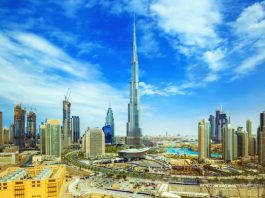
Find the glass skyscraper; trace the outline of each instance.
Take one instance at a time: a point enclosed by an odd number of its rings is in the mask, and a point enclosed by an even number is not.
[[[102,129],[105,135],[105,144],[114,144],[114,136],[111,125],[107,125],[102,128]]]
[[[59,158],[61,157],[61,130],[60,121],[58,120],[47,120],[45,124],[45,136],[44,134],[45,140],[45,155],[52,156]]]
[[[232,124],[225,124],[222,128],[222,144],[223,160],[226,162],[230,162],[234,160],[234,146],[237,146],[235,145],[234,144],[234,130],[231,125]]]
[[[215,117],[212,115],[210,115],[208,120],[210,123],[210,136],[211,140],[215,141],[216,137],[215,136]]]
[[[136,36],[135,21],[134,19],[133,27],[133,31],[132,62],[132,78],[130,84],[130,102],[128,105],[128,113],[127,132],[126,143],[130,146],[137,147],[141,147],[142,145],[142,132],[140,120],[140,103],[139,82],[139,69],[137,53]]]
[[[106,116],[105,123],[105,127],[102,128],[105,134],[105,142],[111,144],[115,143],[114,142],[114,136],[115,132],[114,123],[114,119],[113,112],[111,108],[108,108],[108,110]],[[108,139],[106,135],[106,134],[104,130],[106,130],[108,137]]]
[[[211,146],[210,141],[210,122],[208,120],[204,119],[198,123],[198,135],[199,139],[198,146],[199,156],[199,160],[204,160],[205,158],[209,158],[210,156],[211,151],[210,150]]]
[[[226,115],[228,114],[222,112],[222,108],[221,110],[217,110],[216,112],[215,123],[215,142],[217,143],[221,143],[222,139],[222,135],[221,135],[222,133],[221,132],[224,125],[229,124],[230,124],[230,117]]]
[[[71,124],[72,138],[72,142],[74,143],[78,143],[78,142],[80,138],[80,121],[79,116],[72,116],[71,120]]]
[[[21,105],[16,105],[14,109],[14,144],[18,146],[19,146],[20,149],[25,147],[25,119],[26,111],[23,109],[22,109]]]

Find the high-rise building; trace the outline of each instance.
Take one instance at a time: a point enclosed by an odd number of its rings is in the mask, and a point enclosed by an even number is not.
[[[220,143],[222,142],[222,127],[226,124],[230,124],[230,118],[226,113],[222,112],[222,108],[221,110],[217,110],[216,112],[215,123],[215,142]]]
[[[248,157],[248,133],[243,130],[243,127],[238,127],[237,136],[237,157]]]
[[[261,152],[261,132],[260,127],[258,127],[257,132],[257,150],[258,160],[259,164],[261,160],[261,154],[260,156]]]
[[[22,108],[20,104],[19,104],[14,107],[14,144],[18,146],[19,146],[20,149],[25,147],[25,119],[26,111]]]
[[[255,137],[253,135],[251,138],[250,136],[249,145],[250,143],[249,150],[249,155],[251,156],[255,156],[257,151],[257,147],[256,149],[257,145],[257,141]]]
[[[3,128],[2,132],[3,130],[2,137],[2,141],[3,145],[5,145],[9,144],[9,129],[7,128]]]
[[[114,126],[114,118],[112,109],[109,107],[107,112],[105,122],[105,126],[110,125],[111,127],[111,135],[113,138],[111,142],[112,145],[114,142],[114,136],[115,132],[113,131],[115,131]]]
[[[246,123],[246,129],[249,137],[252,137],[252,121],[251,120],[247,120]]]
[[[89,128],[88,129],[82,139],[82,148],[84,155],[84,157],[88,158],[89,157],[94,157],[98,156],[105,155],[105,136],[101,128]]]
[[[216,135],[215,132],[215,117],[212,115],[210,115],[208,121],[209,119],[210,125],[210,136],[212,141],[215,141],[216,137],[214,136]]]
[[[135,20],[134,19],[133,28],[133,36],[132,57],[132,78],[130,84],[130,102],[128,105],[128,113],[127,132],[126,143],[131,146],[136,147],[141,147],[142,145],[142,132],[140,120],[140,103],[139,82],[139,69],[137,53],[136,36]]]
[[[36,114],[34,112],[30,111],[27,116],[27,133],[26,138],[27,136],[27,142],[29,147],[34,147],[32,148],[36,147]]]
[[[221,133],[222,127],[221,129],[220,119],[219,119],[221,111],[220,110],[216,110],[215,123],[215,142],[219,143],[221,142],[218,142],[221,140]],[[219,138],[219,141],[218,140]]]
[[[80,138],[80,121],[79,116],[72,116],[71,121],[71,125],[72,139],[72,143],[78,143]]]
[[[47,154],[46,153],[46,127],[44,123],[41,123],[39,130],[40,136],[40,153],[43,155]]]
[[[114,144],[114,137],[112,132],[112,128],[111,125],[107,125],[102,128],[102,129],[104,133],[105,137],[105,144],[112,145],[110,144]]]
[[[211,157],[210,156],[210,147],[211,149],[210,142],[210,122],[205,119],[201,121],[200,121],[198,125],[198,136],[199,142],[198,146],[199,156],[199,160],[203,160],[203,159]]]
[[[63,99],[63,148],[68,148],[71,144],[71,128],[70,124],[71,122],[70,118],[71,108],[71,104],[66,96],[64,101]]]
[[[14,124],[11,124],[9,130],[9,140],[10,144],[13,144],[14,142]]]
[[[233,147],[232,145],[233,149],[233,160],[236,160],[238,158],[237,153],[238,155],[237,148],[238,148],[237,135],[236,131],[233,129],[232,128],[233,136],[232,134],[233,140],[232,138]]]
[[[0,112],[0,148],[3,144],[2,137],[2,130],[3,116],[2,118],[3,114],[4,113]]]
[[[260,165],[265,166],[265,111],[263,111],[260,115],[260,124],[258,134],[258,150],[259,160],[259,164],[262,164]]]
[[[253,138],[252,131],[252,122],[251,120],[247,120],[246,123],[246,128],[248,135],[248,149],[249,155],[252,155],[254,151],[253,152],[254,145],[251,144],[256,142],[253,141],[254,136]]]
[[[42,154],[49,156],[52,156],[57,158],[61,158],[61,131],[60,120],[52,119],[50,119],[46,120],[44,127],[42,124],[40,127],[41,133],[41,150]],[[43,151],[44,147],[43,145],[45,145],[45,152]],[[45,130],[44,128],[45,126]]]
[[[234,134],[233,129],[231,125],[232,124],[224,124],[222,128],[222,137],[223,158],[225,162],[229,162],[233,161],[234,153]]]

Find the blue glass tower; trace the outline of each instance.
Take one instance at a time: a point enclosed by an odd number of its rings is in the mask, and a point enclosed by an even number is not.
[[[114,135],[112,131],[113,131],[111,125],[107,125],[102,128],[102,129],[105,135],[105,144],[114,144]]]
[[[111,132],[114,139],[115,130],[114,125],[114,119],[113,112],[111,107],[109,107],[107,111],[105,122],[105,126],[110,125],[111,127]]]
[[[222,139],[221,135],[222,127],[226,124],[230,124],[230,118],[227,114],[222,112],[222,108],[221,110],[217,110],[216,112],[215,123],[215,142],[220,143],[221,143],[221,139]]]

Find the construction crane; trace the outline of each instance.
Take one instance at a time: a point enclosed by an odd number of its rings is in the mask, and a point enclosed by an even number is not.
[[[67,100],[67,102],[69,98],[71,93],[70,89],[68,87],[66,94],[64,96],[65,100]]]

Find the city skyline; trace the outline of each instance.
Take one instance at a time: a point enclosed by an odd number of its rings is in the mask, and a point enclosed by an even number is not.
[[[145,135],[153,135],[164,134],[167,130],[171,136],[179,134],[186,135],[191,134],[197,136],[197,121],[214,113],[218,106],[223,105],[225,112],[230,115],[233,126],[244,126],[247,119],[253,120],[253,134],[255,134],[259,121],[259,113],[265,109],[264,79],[265,45],[264,27],[265,1],[249,1],[241,4],[228,1],[216,4],[212,1],[208,0],[196,7],[189,3],[189,9],[194,9],[193,14],[185,9],[185,1],[178,1],[178,7],[172,5],[166,1],[132,1],[128,4],[124,1],[118,1],[113,4],[93,1],[81,1],[74,5],[67,3],[40,3],[31,1],[2,3],[0,10],[1,24],[0,39],[4,46],[0,51],[1,84],[0,89],[0,110],[3,114],[3,127],[8,127],[13,121],[13,109],[15,104],[20,103],[37,108],[37,126],[47,118],[62,118],[61,102],[67,89],[71,88],[72,94],[69,100],[72,104],[72,111],[80,117],[81,135],[87,127],[100,127],[104,126],[105,111],[110,100],[115,114],[115,126],[117,135],[126,135],[127,108],[128,103],[131,60],[131,24],[135,12],[139,52],[138,56],[141,67],[140,75],[142,126]],[[167,14],[162,11],[166,8],[170,9]],[[208,39],[214,46],[207,46]],[[178,13],[172,17],[169,13]],[[232,11],[233,6],[238,8]],[[17,13],[12,12],[16,9]]]

